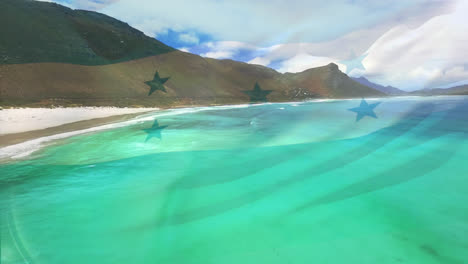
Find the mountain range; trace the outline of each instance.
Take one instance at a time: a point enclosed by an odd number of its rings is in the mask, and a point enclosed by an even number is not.
[[[457,86],[449,88],[442,88],[424,89],[415,91],[410,93],[412,95],[430,96],[439,95],[468,95],[468,85],[459,85],[461,86]]]
[[[384,86],[370,81],[366,78],[362,76],[357,78],[351,78],[354,80],[364,85],[372,88],[382,92],[389,95],[402,95],[406,94],[406,92],[395,87],[391,86]]]
[[[462,85],[453,87],[445,88],[427,88],[414,91],[410,92],[404,91],[392,86],[385,86],[372,82],[365,78],[366,77],[360,76],[362,77],[356,78],[352,77],[352,79],[364,85],[382,92],[388,95],[399,96],[407,95],[412,96],[426,96],[449,95],[468,95],[468,85]]]
[[[335,63],[297,73],[280,73],[271,68],[230,60],[220,60],[202,57],[173,48],[112,17],[91,11],[75,10],[53,3],[28,0],[0,0],[0,106],[48,106],[52,105],[73,106],[87,105],[102,106],[153,106],[162,107],[231,104],[265,101],[275,102],[304,100],[318,98],[352,98],[377,97],[402,94],[400,89],[372,84],[364,78],[352,79],[338,69]]]
[[[228,60],[216,60],[180,51],[144,34],[125,23],[108,16],[95,12],[71,9],[57,4],[28,0],[1,0],[0,8],[0,104],[8,106],[83,105],[144,106],[168,107],[186,105],[202,105],[242,103],[257,101],[249,91],[255,92],[256,84],[261,91],[270,91],[265,97],[265,101],[277,102],[302,100],[316,98],[384,97],[384,93],[355,82],[339,70],[335,64],[307,70],[300,73],[280,73],[267,67]],[[163,89],[154,89],[150,84],[156,85],[155,73],[166,81],[162,85]]]

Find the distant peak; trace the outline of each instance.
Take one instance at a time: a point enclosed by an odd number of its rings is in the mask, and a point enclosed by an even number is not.
[[[363,76],[359,76],[361,77],[353,77],[353,79],[359,80],[363,80],[367,81],[369,80],[365,77]]]
[[[330,63],[326,66],[332,69],[338,70],[339,69],[338,65],[332,62],[333,63]]]

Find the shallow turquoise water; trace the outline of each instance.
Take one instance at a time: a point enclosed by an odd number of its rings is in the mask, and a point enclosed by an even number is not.
[[[468,97],[439,97],[435,98],[401,98],[377,100],[383,102],[375,109],[378,119],[367,117],[358,122],[348,109],[359,105],[359,100],[261,105],[240,108],[195,110],[182,114],[176,111],[168,111],[147,116],[127,126],[68,138],[43,149],[24,159],[0,165],[2,223],[1,228],[1,263],[316,263],[465,263],[468,259]],[[157,119],[160,126],[168,126],[149,137],[145,130],[153,125],[152,119]]]

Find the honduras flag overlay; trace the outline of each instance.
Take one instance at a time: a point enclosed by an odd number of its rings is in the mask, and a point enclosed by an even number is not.
[[[374,263],[382,258],[397,261],[436,263],[466,259],[465,236],[456,235],[463,231],[467,212],[463,202],[468,199],[466,180],[468,149],[467,97],[409,98],[319,101],[300,103],[284,103],[168,110],[139,117],[126,125],[65,139],[40,150],[25,159],[2,164],[0,168],[2,225],[2,259],[6,263],[146,263],[150,262],[187,263],[196,258],[203,262],[279,263],[325,259],[334,263]],[[336,247],[344,250],[336,255]]]
[[[0,0],[0,107],[76,105],[80,106],[157,107],[161,109],[118,122],[70,132],[55,134],[0,148],[0,264],[112,264],[116,263],[227,264],[343,263],[348,264],[404,263],[415,264],[466,263],[468,259],[468,33],[468,0],[348,0],[310,1],[133,0]],[[0,112],[0,121],[17,126],[16,120],[3,120]]]

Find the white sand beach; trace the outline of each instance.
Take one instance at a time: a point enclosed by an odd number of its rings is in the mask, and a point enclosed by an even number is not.
[[[75,107],[71,108],[26,108],[6,109],[0,110],[0,135],[19,133],[43,129],[81,121],[114,116],[147,112],[159,110],[159,108],[127,108],[105,107]]]

